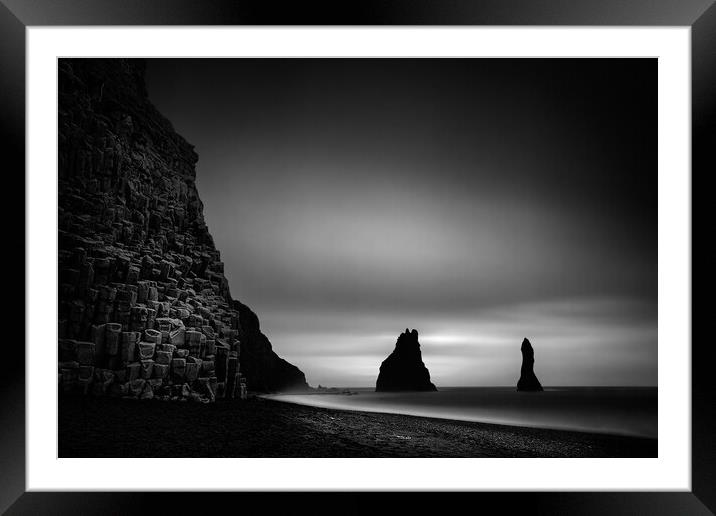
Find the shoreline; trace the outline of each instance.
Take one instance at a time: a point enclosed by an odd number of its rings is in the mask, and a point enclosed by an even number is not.
[[[658,449],[655,439],[471,422],[406,415],[320,408],[255,397],[243,402],[219,402],[211,404],[169,402],[153,400],[132,400],[61,395],[59,401],[59,420],[58,431],[59,457],[656,457]]]
[[[363,407],[355,408],[344,406],[337,406],[313,404],[303,400],[281,398],[295,396],[294,392],[281,394],[257,394],[256,397],[267,400],[307,407],[338,411],[355,412],[370,414],[386,414],[429,419],[438,421],[472,423],[478,424],[512,428],[518,428],[564,432],[582,433],[592,435],[609,436],[633,438],[652,439],[656,440],[656,437],[623,431],[595,431],[591,429],[543,424],[521,424],[498,421],[490,421],[483,418],[465,418],[415,413],[409,410],[398,411],[376,407],[367,408]],[[301,396],[346,396],[341,393],[302,393]]]

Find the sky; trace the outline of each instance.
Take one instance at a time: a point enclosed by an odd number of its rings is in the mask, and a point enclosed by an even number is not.
[[[375,385],[378,369],[405,328],[417,328],[424,361],[436,386],[515,385],[520,374],[522,338],[529,337],[535,350],[535,372],[543,385],[657,385],[657,65],[655,59],[150,59],[147,66],[147,86],[150,99],[198,152],[197,182],[207,224],[221,253],[233,297],[251,306],[278,354],[303,370],[310,385],[365,387]]]

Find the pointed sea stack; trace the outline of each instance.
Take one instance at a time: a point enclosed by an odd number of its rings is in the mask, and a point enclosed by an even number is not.
[[[527,338],[524,338],[521,346],[521,350],[523,358],[521,369],[521,375],[517,385],[517,391],[544,391],[534,372],[534,351],[530,342]]]
[[[405,332],[399,336],[394,351],[382,362],[376,386],[376,392],[397,391],[437,391],[435,385],[430,382],[430,375],[422,360],[417,330],[410,331],[406,328]]]

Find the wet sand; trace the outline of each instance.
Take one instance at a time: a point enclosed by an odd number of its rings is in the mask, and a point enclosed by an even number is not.
[[[254,397],[244,402],[220,402],[212,404],[150,400],[131,400],[62,395],[59,401],[59,457],[657,457],[657,440],[651,439],[467,422],[392,414],[336,410],[297,405]]]

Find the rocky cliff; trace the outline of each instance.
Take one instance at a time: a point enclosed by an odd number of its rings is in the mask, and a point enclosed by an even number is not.
[[[521,346],[521,351],[523,359],[521,369],[521,374],[517,386],[517,391],[542,391],[543,389],[534,372],[534,351],[530,341],[525,337]]]
[[[245,396],[247,390],[274,391],[308,387],[302,371],[277,356],[261,331],[257,316],[245,305],[232,299],[222,262],[203,218],[203,208],[195,183],[196,152],[148,100],[142,60],[104,59],[60,59],[58,63],[58,134],[59,142],[58,227],[60,380],[66,390],[81,389],[126,396],[202,399]]]
[[[417,330],[410,331],[406,328],[405,332],[400,335],[393,351],[381,364],[376,386],[376,392],[381,391],[437,391],[435,385],[430,382],[430,375],[422,360]]]

